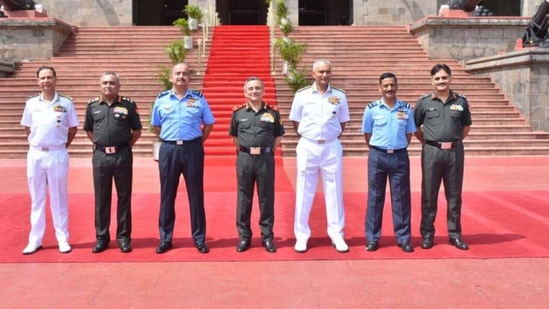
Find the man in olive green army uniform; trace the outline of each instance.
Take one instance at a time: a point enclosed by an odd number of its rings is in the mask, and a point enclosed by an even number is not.
[[[236,249],[239,253],[247,250],[251,247],[252,232],[250,222],[255,183],[257,188],[260,211],[260,227],[263,247],[269,252],[277,252],[273,241],[274,209],[274,192],[275,166],[274,153],[280,143],[284,130],[277,108],[263,102],[264,86],[263,81],[256,77],[249,77],[244,84],[244,94],[247,100],[243,105],[235,107],[232,117],[229,133],[237,147],[237,178],[238,186],[237,209],[237,228],[240,238]]]
[[[414,111],[414,120],[418,129],[415,134],[419,141],[423,143],[421,158],[422,162],[422,174],[421,221],[420,232],[423,239],[421,246],[425,250],[433,247],[434,243],[435,228],[434,224],[438,206],[438,197],[441,181],[444,185],[445,194],[447,201],[447,227],[450,244],[461,250],[467,250],[468,246],[462,239],[461,219],[462,193],[464,169],[464,147],[462,141],[469,133],[472,122],[468,101],[464,96],[451,90],[451,70],[446,64],[436,64],[431,71],[431,82],[435,91],[420,98],[416,104]]]

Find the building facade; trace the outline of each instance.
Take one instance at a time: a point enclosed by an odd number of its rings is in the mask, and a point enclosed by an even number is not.
[[[203,9],[216,12],[221,24],[265,24],[268,7],[265,0],[100,0],[36,0],[35,2],[43,5],[47,11],[48,15],[78,26],[120,26],[143,25],[171,25],[173,20],[185,16],[182,10],[186,4],[197,5]],[[291,20],[294,25],[406,25],[427,16],[436,16],[441,5],[447,4],[449,0],[340,0],[336,1],[324,0],[286,0]],[[499,16],[532,16],[542,0],[484,0],[482,4]]]

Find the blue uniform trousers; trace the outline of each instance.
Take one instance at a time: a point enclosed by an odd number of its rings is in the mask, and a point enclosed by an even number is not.
[[[200,138],[187,142],[182,145],[164,143],[160,146],[159,155],[159,169],[161,188],[161,200],[159,220],[160,241],[172,241],[175,219],[175,201],[178,190],[180,175],[183,174],[187,191],[190,213],[192,237],[195,243],[205,243],[206,224],[204,202],[203,174],[204,172],[204,149]]]
[[[407,149],[397,150],[393,153],[372,148],[370,150],[368,158],[368,197],[365,227],[367,240],[377,242],[381,236],[383,210],[385,201],[387,178],[389,179],[390,187],[392,210],[394,233],[399,244],[409,243],[411,239],[411,203],[410,180],[410,164]]]

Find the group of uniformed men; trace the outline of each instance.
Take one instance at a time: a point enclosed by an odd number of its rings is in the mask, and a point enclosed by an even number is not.
[[[435,91],[420,98],[414,108],[397,98],[397,77],[392,73],[383,73],[379,79],[380,100],[368,104],[363,115],[362,130],[369,148],[368,165],[368,195],[365,228],[367,252],[379,249],[387,177],[390,185],[394,230],[398,245],[404,252],[412,252],[410,219],[411,215],[410,166],[407,149],[413,133],[422,144],[421,248],[430,249],[434,243],[434,226],[439,188],[443,182],[448,205],[448,228],[449,244],[465,251],[469,247],[462,239],[460,222],[464,156],[462,140],[467,136],[472,121],[466,98],[450,89],[451,71],[445,64],[438,64],[431,69],[431,81]],[[300,253],[307,252],[310,235],[309,217],[320,173],[324,190],[328,235],[337,252],[349,252],[349,247],[344,239],[345,215],[343,201],[343,150],[340,138],[350,117],[345,91],[331,86],[332,64],[327,60],[321,59],[314,62],[312,69],[313,84],[298,91],[293,100],[289,117],[299,138],[296,150],[297,169],[294,232],[296,240],[294,250]],[[160,242],[155,252],[161,254],[171,250],[175,217],[175,202],[181,173],[184,178],[189,202],[192,238],[199,253],[207,253],[203,182],[204,162],[204,142],[212,131],[215,120],[206,100],[200,92],[189,89],[190,73],[188,63],[179,63],[171,69],[172,88],[159,94],[152,108],[151,125],[161,141],[158,160],[161,189],[159,221]],[[23,249],[23,254],[32,254],[41,248],[45,227],[46,190],[49,185],[51,211],[60,253],[71,252],[68,229],[67,176],[69,163],[67,149],[74,137],[79,123],[72,100],[56,91],[56,73],[53,67],[42,67],[36,72],[41,93],[27,100],[21,123],[25,128],[30,146],[27,158],[27,174],[31,201],[31,228],[28,245]],[[132,252],[131,239],[132,147],[140,136],[142,127],[136,102],[120,95],[120,77],[114,72],[106,72],[100,78],[101,96],[89,101],[83,127],[94,146],[92,161],[94,183],[96,240],[92,253],[99,253],[109,248],[112,183],[114,178],[117,194],[117,226],[116,238],[121,252]],[[262,246],[269,252],[276,252],[273,229],[274,221],[274,201],[275,153],[285,132],[277,107],[262,101],[265,88],[262,79],[251,77],[244,82],[245,103],[234,108],[229,131],[235,144],[238,191],[236,225],[239,236],[236,251],[242,252],[251,248],[252,232],[250,221],[255,186],[258,194]]]

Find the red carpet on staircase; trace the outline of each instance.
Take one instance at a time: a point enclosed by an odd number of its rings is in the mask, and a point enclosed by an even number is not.
[[[243,91],[244,82],[248,77],[255,76],[261,78],[265,85],[265,92],[264,99],[267,103],[276,104],[275,95],[275,84],[270,72],[270,43],[269,30],[267,26],[218,26],[214,29],[207,67],[204,77],[202,90],[209,104],[216,119],[213,131],[205,145],[206,155],[234,155],[234,147],[231,139],[228,134],[228,130],[233,107],[245,102]]]

